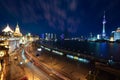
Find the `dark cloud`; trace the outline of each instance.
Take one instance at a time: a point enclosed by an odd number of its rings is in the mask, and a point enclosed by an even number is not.
[[[76,10],[77,6],[77,4],[76,0],[72,0],[70,4],[70,8],[72,11]]]
[[[109,11],[111,11],[111,14],[113,13],[114,14],[114,11],[116,11],[116,15],[113,16],[115,16],[117,17],[117,21],[120,21],[120,20],[117,13],[120,13],[119,9],[118,9],[120,1],[118,0],[113,0],[115,1],[109,0],[92,0],[94,1],[88,0],[0,0],[0,7],[4,9],[5,9],[6,12],[4,12],[6,15],[10,14],[8,15],[12,16],[17,19],[21,19],[19,20],[24,24],[28,23],[33,24],[43,25],[44,22],[46,27],[52,28],[56,30],[59,30],[63,32],[64,32],[67,28],[68,32],[74,33],[80,31],[82,31],[88,29],[88,27],[98,26],[103,26],[97,24],[98,19],[101,25],[102,23],[102,18],[104,9],[105,10],[110,13]],[[94,27],[94,29],[98,29],[95,27]],[[3,11],[0,11],[1,14],[2,12]],[[39,27],[41,28],[45,27],[43,26],[44,27]],[[112,18],[115,19],[115,18],[116,17]],[[118,23],[117,25],[119,25]]]

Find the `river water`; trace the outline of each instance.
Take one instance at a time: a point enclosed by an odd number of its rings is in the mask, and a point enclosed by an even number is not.
[[[87,42],[73,41],[59,41],[55,42],[50,42],[49,45],[62,49],[69,50],[71,51],[80,53],[94,56],[98,58],[100,58],[108,60],[112,59],[112,60],[116,61],[120,61],[120,43],[115,43],[101,42]]]

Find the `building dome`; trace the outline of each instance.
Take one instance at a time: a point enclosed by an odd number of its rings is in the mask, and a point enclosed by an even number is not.
[[[1,36],[8,37],[13,37],[13,35],[14,31],[10,28],[8,24],[7,25],[2,31]]]
[[[2,31],[3,32],[13,32],[11,33],[15,32],[10,28],[8,24],[7,25]]]

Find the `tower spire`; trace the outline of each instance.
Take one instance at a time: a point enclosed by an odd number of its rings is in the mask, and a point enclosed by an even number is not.
[[[22,32],[21,34],[18,23],[18,21],[15,29],[14,36],[18,36],[16,37],[21,36],[22,36]]]
[[[105,16],[105,12],[104,10],[103,22],[101,23],[103,23],[102,36],[103,40],[106,36],[105,27],[106,21]]]

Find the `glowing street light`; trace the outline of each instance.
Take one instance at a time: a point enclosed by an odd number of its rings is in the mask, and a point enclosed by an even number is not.
[[[0,62],[0,72],[2,70],[2,66]]]
[[[0,72],[2,69],[2,64],[1,59],[4,55],[4,51],[0,51]]]
[[[0,51],[0,57],[3,57],[4,55],[4,51]]]

